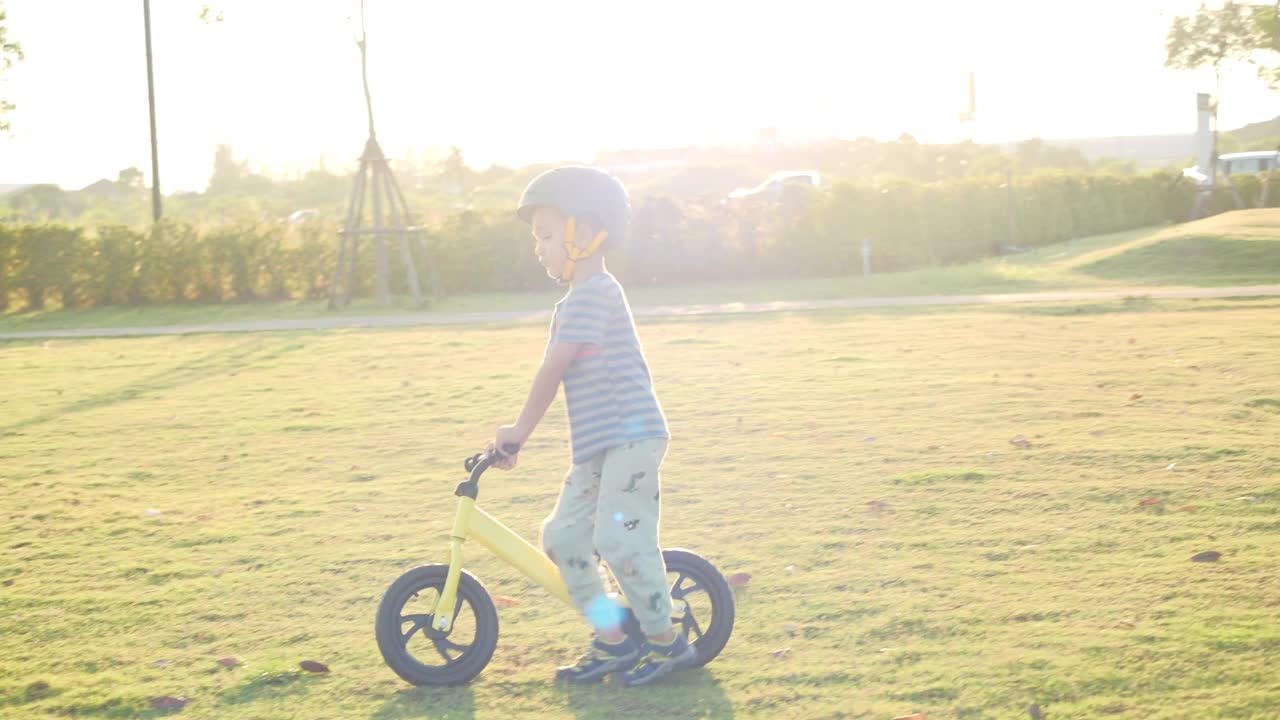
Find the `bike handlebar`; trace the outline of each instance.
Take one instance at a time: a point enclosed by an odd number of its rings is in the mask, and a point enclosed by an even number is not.
[[[470,474],[468,479],[458,485],[455,492],[456,496],[476,499],[478,492],[478,485],[481,475],[499,459],[499,452],[480,452],[464,460],[464,467]],[[505,444],[501,451],[507,455],[516,455],[519,451],[521,446],[513,444]]]

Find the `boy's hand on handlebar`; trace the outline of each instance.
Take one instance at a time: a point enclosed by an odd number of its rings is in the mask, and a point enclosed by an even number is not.
[[[516,466],[520,447],[526,439],[526,435],[513,425],[506,425],[498,428],[495,439],[487,447],[487,451],[498,459],[494,462],[494,466],[504,470],[510,470]]]

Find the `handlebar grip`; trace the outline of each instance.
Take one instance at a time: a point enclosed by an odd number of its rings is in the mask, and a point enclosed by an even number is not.
[[[471,472],[487,455],[484,453],[477,453],[464,461],[464,467],[467,472]],[[514,455],[519,453],[521,446],[513,443],[503,444],[502,450],[505,455]]]

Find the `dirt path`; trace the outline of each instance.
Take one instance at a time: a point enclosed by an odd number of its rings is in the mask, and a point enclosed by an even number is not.
[[[819,300],[636,307],[632,309],[636,316],[649,318],[866,308],[975,305],[1119,300],[1129,296],[1155,299],[1205,299],[1266,296],[1280,296],[1280,285],[1214,288],[1136,288],[1116,290],[1089,290],[1004,294],[886,297]],[[502,311],[463,313],[424,313],[377,316],[353,316],[335,315],[330,317],[247,321],[144,327],[89,328],[9,332],[0,333],[0,340],[138,336],[356,328],[378,328],[432,325],[549,322],[550,311]]]

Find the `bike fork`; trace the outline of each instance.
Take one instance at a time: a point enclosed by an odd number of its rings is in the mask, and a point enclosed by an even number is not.
[[[432,610],[432,626],[434,630],[447,633],[452,629],[452,625],[458,606],[457,592],[463,564],[462,545],[468,534],[471,516],[475,506],[475,500],[468,497],[462,497],[451,535],[449,568],[447,573],[445,585]]]
[[[451,541],[449,569],[447,575],[445,585],[432,610],[432,623],[433,629],[443,632],[450,632],[458,602],[457,593],[462,567],[462,538],[453,537]]]

